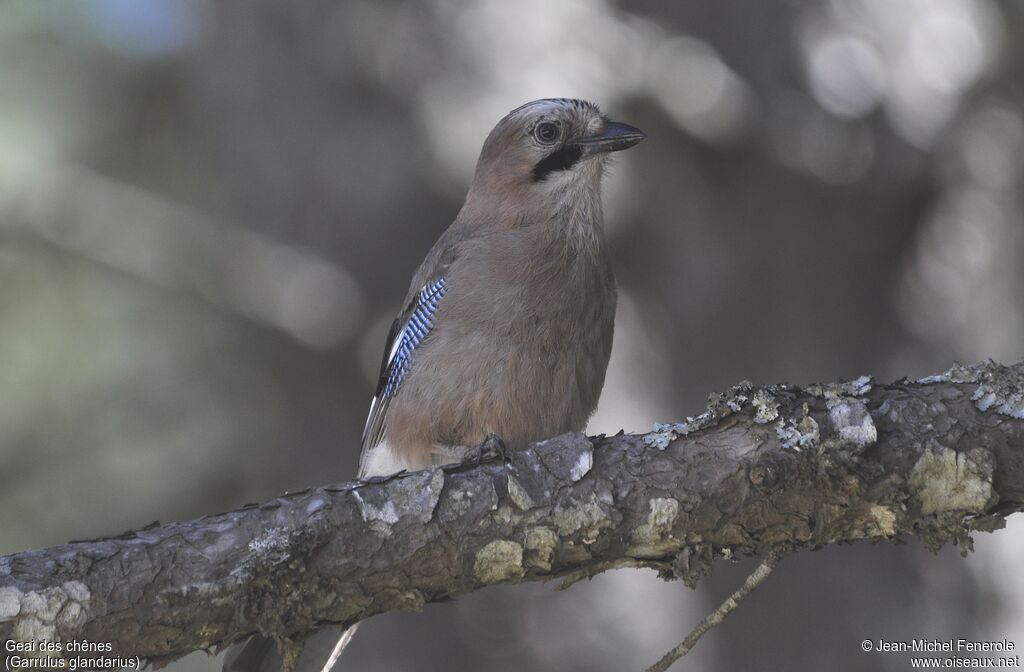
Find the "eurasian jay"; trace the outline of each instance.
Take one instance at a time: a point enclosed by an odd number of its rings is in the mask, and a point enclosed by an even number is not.
[[[389,333],[377,386],[363,434],[358,477],[365,479],[464,459],[490,437],[498,436],[506,449],[521,449],[534,441],[582,429],[597,406],[612,347],[616,291],[603,225],[601,182],[610,153],[634,146],[646,137],[639,129],[609,120],[595,104],[570,98],[536,100],[513,110],[498,123],[485,140],[466,201],[452,225],[441,235],[413,276],[410,288]],[[322,630],[309,638],[298,662],[298,672],[330,672],[356,627],[341,633]],[[272,672],[281,667],[273,641],[255,636],[229,654],[225,672]]]

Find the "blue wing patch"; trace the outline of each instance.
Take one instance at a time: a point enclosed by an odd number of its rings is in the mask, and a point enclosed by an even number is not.
[[[444,277],[424,286],[411,302],[404,316],[404,325],[396,321],[389,342],[387,356],[382,365],[382,370],[376,394],[372,401],[362,440],[363,452],[360,462],[360,475],[363,475],[368,451],[383,441],[388,407],[411,370],[416,351],[432,330],[438,306],[447,291]]]
[[[421,344],[433,327],[433,323],[439,302],[446,293],[445,278],[440,278],[433,283],[427,285],[418,294],[414,308],[405,325],[396,337],[388,363],[389,372],[383,396],[389,398],[394,396],[411,369],[416,348]]]

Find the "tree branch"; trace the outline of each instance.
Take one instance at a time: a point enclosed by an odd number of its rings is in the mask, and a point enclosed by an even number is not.
[[[496,583],[565,578],[567,583],[619,566],[650,567],[694,585],[718,557],[777,555],[839,542],[915,536],[934,549],[951,540],[969,549],[971,529],[993,530],[1024,503],[1024,363],[1005,368],[991,362],[979,367],[959,367],[924,381],[873,385],[867,380],[807,387],[741,385],[713,398],[705,414],[648,434],[589,438],[575,433],[543,441],[510,456],[510,462],[432,469],[369,482],[320,487],[192,521],[157,525],[122,535],[0,557],[0,640],[106,642],[115,654],[164,662],[198,649],[215,649],[258,631],[289,643],[322,626],[348,624],[388,610],[411,610]]]
[[[778,560],[775,554],[770,555],[749,575],[739,589],[734,592],[714,611],[702,620],[687,636],[682,642],[667,653],[656,663],[648,668],[645,672],[666,672],[673,663],[687,654],[707,631],[718,625],[771,574]]]

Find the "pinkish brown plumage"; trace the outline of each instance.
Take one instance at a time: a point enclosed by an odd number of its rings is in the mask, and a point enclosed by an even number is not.
[[[611,349],[616,298],[613,274],[603,228],[601,182],[608,153],[637,144],[644,136],[638,129],[609,121],[594,104],[572,99],[545,99],[523,105],[504,117],[486,139],[465,204],[453,224],[441,236],[415,274],[385,351],[381,377],[364,433],[360,477],[378,476],[455,459],[465,449],[479,445],[491,433],[500,436],[511,450],[563,432],[582,430],[597,405]],[[422,291],[440,282],[444,293],[434,305],[423,308]],[[409,331],[406,324],[427,328]]]

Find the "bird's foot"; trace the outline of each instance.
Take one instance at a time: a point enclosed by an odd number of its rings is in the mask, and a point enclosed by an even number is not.
[[[435,446],[433,453],[435,457],[448,464],[455,464],[459,466],[475,466],[500,459],[504,462],[508,462],[508,451],[502,438],[496,434],[490,432],[481,444],[474,446],[449,445]]]
[[[509,462],[508,450],[504,441],[498,434],[491,432],[487,436],[483,442],[478,448],[478,454],[479,462],[490,461],[500,459],[504,462]]]

